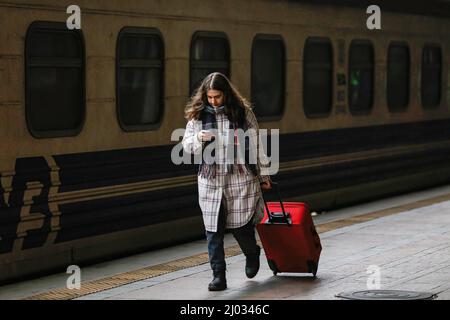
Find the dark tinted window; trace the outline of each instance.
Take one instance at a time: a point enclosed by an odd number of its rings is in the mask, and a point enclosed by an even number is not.
[[[212,32],[198,32],[194,34],[191,45],[190,60],[190,92],[193,93],[198,87],[206,76],[214,72],[219,72],[229,77],[230,75],[230,47],[226,35],[222,33]]]
[[[439,106],[441,98],[442,65],[442,61],[441,48],[437,46],[431,46],[429,45],[424,47],[422,55],[422,67],[421,88],[421,92],[422,104],[424,108],[431,108]]]
[[[409,104],[410,82],[410,55],[408,45],[401,43],[393,43],[389,46],[388,53],[387,78],[387,102],[390,111],[405,111]]]
[[[25,54],[26,58],[26,113],[28,128],[34,137],[54,137],[73,136],[79,133],[83,124],[85,112],[84,47],[81,31],[67,29],[65,23],[43,22],[36,22],[31,24],[27,32]]]
[[[349,61],[349,88],[348,93],[349,107],[352,114],[369,113],[372,108],[373,102],[374,65],[374,50],[372,45],[369,41],[359,40],[355,40],[350,44]]]
[[[255,106],[255,112],[257,116],[269,118],[280,116],[284,108],[285,80],[285,50],[282,38],[276,35],[271,36],[260,35],[255,37],[252,48],[251,86],[251,98],[252,102]]]
[[[325,38],[307,38],[304,49],[303,80],[303,93],[304,111],[307,116],[321,116],[329,114],[332,108],[333,86],[333,57],[332,46],[330,40]]]
[[[163,110],[163,65],[164,53],[162,40],[158,31],[150,28],[136,28],[126,27],[119,33],[118,42],[117,101],[119,122],[123,130],[130,131],[141,131],[155,129],[161,121]]]

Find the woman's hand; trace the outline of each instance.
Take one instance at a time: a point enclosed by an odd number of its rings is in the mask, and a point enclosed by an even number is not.
[[[262,190],[270,190],[272,189],[272,185],[270,181],[266,181],[262,183],[261,182],[261,186]]]
[[[203,130],[198,133],[197,137],[200,142],[210,141],[215,137],[213,133],[209,131],[205,130]]]

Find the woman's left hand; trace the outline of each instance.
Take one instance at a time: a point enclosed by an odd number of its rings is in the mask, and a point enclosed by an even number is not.
[[[270,181],[266,181],[262,183],[261,184],[261,188],[264,190],[268,190],[272,189],[272,185]]]

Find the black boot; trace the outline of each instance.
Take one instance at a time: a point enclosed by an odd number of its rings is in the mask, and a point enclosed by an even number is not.
[[[209,291],[221,291],[227,289],[227,286],[225,274],[225,270],[223,271],[213,271],[213,279],[211,283],[208,286]]]
[[[261,249],[258,245],[257,248],[257,252],[254,254],[246,256],[246,265],[245,269],[246,275],[249,278],[254,278],[258,272],[260,267],[260,253]]]

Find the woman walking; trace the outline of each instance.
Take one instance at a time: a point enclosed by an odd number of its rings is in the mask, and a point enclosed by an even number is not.
[[[185,116],[188,121],[183,141],[183,147],[185,151],[194,154],[199,154],[206,150],[212,143],[212,162],[203,157],[199,168],[198,179],[199,204],[202,211],[208,246],[209,259],[213,274],[213,279],[207,288],[211,291],[225,290],[227,286],[225,273],[226,268],[223,238],[224,240],[225,229],[230,229],[246,257],[246,264],[245,271],[248,278],[253,278],[257,274],[260,265],[259,260],[261,248],[257,244],[255,236],[255,224],[261,220],[264,210],[262,199],[261,189],[272,189],[270,177],[266,174],[267,164],[266,158],[256,148],[256,163],[250,163],[249,159],[229,162],[230,151],[235,161],[239,153],[235,150],[240,146],[237,134],[239,129],[245,132],[249,131],[250,145],[262,148],[259,143],[259,135],[258,123],[250,105],[224,75],[219,73],[213,73],[206,77],[186,107]],[[246,145],[246,156],[250,150]],[[229,143],[220,143],[224,141]]]

